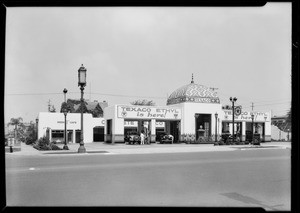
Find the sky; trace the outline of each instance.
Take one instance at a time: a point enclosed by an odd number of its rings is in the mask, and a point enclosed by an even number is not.
[[[24,122],[35,121],[39,112],[47,112],[49,99],[58,112],[64,99],[63,89],[68,89],[67,98],[80,99],[80,90],[78,86],[78,70],[82,63],[87,70],[87,84],[84,91],[84,98],[90,100],[107,101],[109,106],[116,104],[126,104],[139,99],[153,100],[157,106],[165,106],[168,96],[177,89],[190,83],[193,73],[195,83],[210,87],[216,88],[222,105],[232,105],[228,97],[237,97],[236,105],[241,105],[245,111],[251,111],[252,102],[254,111],[272,111],[272,115],[285,115],[290,108],[291,100],[291,3],[268,3],[262,7],[83,7],[7,7],[5,66],[5,101],[4,105],[5,123],[12,118],[22,117]]]

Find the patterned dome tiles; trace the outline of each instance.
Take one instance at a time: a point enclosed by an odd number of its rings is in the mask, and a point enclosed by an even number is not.
[[[205,103],[220,103],[220,101],[215,91],[205,86],[197,84],[191,83],[182,87],[181,87],[173,92],[169,97],[167,101],[167,105],[171,104],[175,104],[184,102]]]

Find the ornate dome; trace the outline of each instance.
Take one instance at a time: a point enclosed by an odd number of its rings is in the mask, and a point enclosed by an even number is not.
[[[192,80],[190,84],[181,87],[173,92],[169,97],[167,101],[167,105],[176,104],[185,102],[202,103],[220,103],[219,97],[217,96],[217,92],[212,88],[197,84],[195,84],[193,80]]]

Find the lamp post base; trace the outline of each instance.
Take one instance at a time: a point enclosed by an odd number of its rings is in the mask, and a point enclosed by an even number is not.
[[[80,145],[79,149],[78,147],[78,153],[86,153],[86,149],[83,145]]]

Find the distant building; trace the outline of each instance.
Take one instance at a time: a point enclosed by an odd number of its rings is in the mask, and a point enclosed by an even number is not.
[[[287,120],[288,116],[286,115],[284,116],[274,116],[271,118],[272,130],[272,139],[275,140],[279,140],[279,141],[283,140],[288,141],[286,140],[291,140],[292,135],[291,130],[291,122],[287,122]]]

